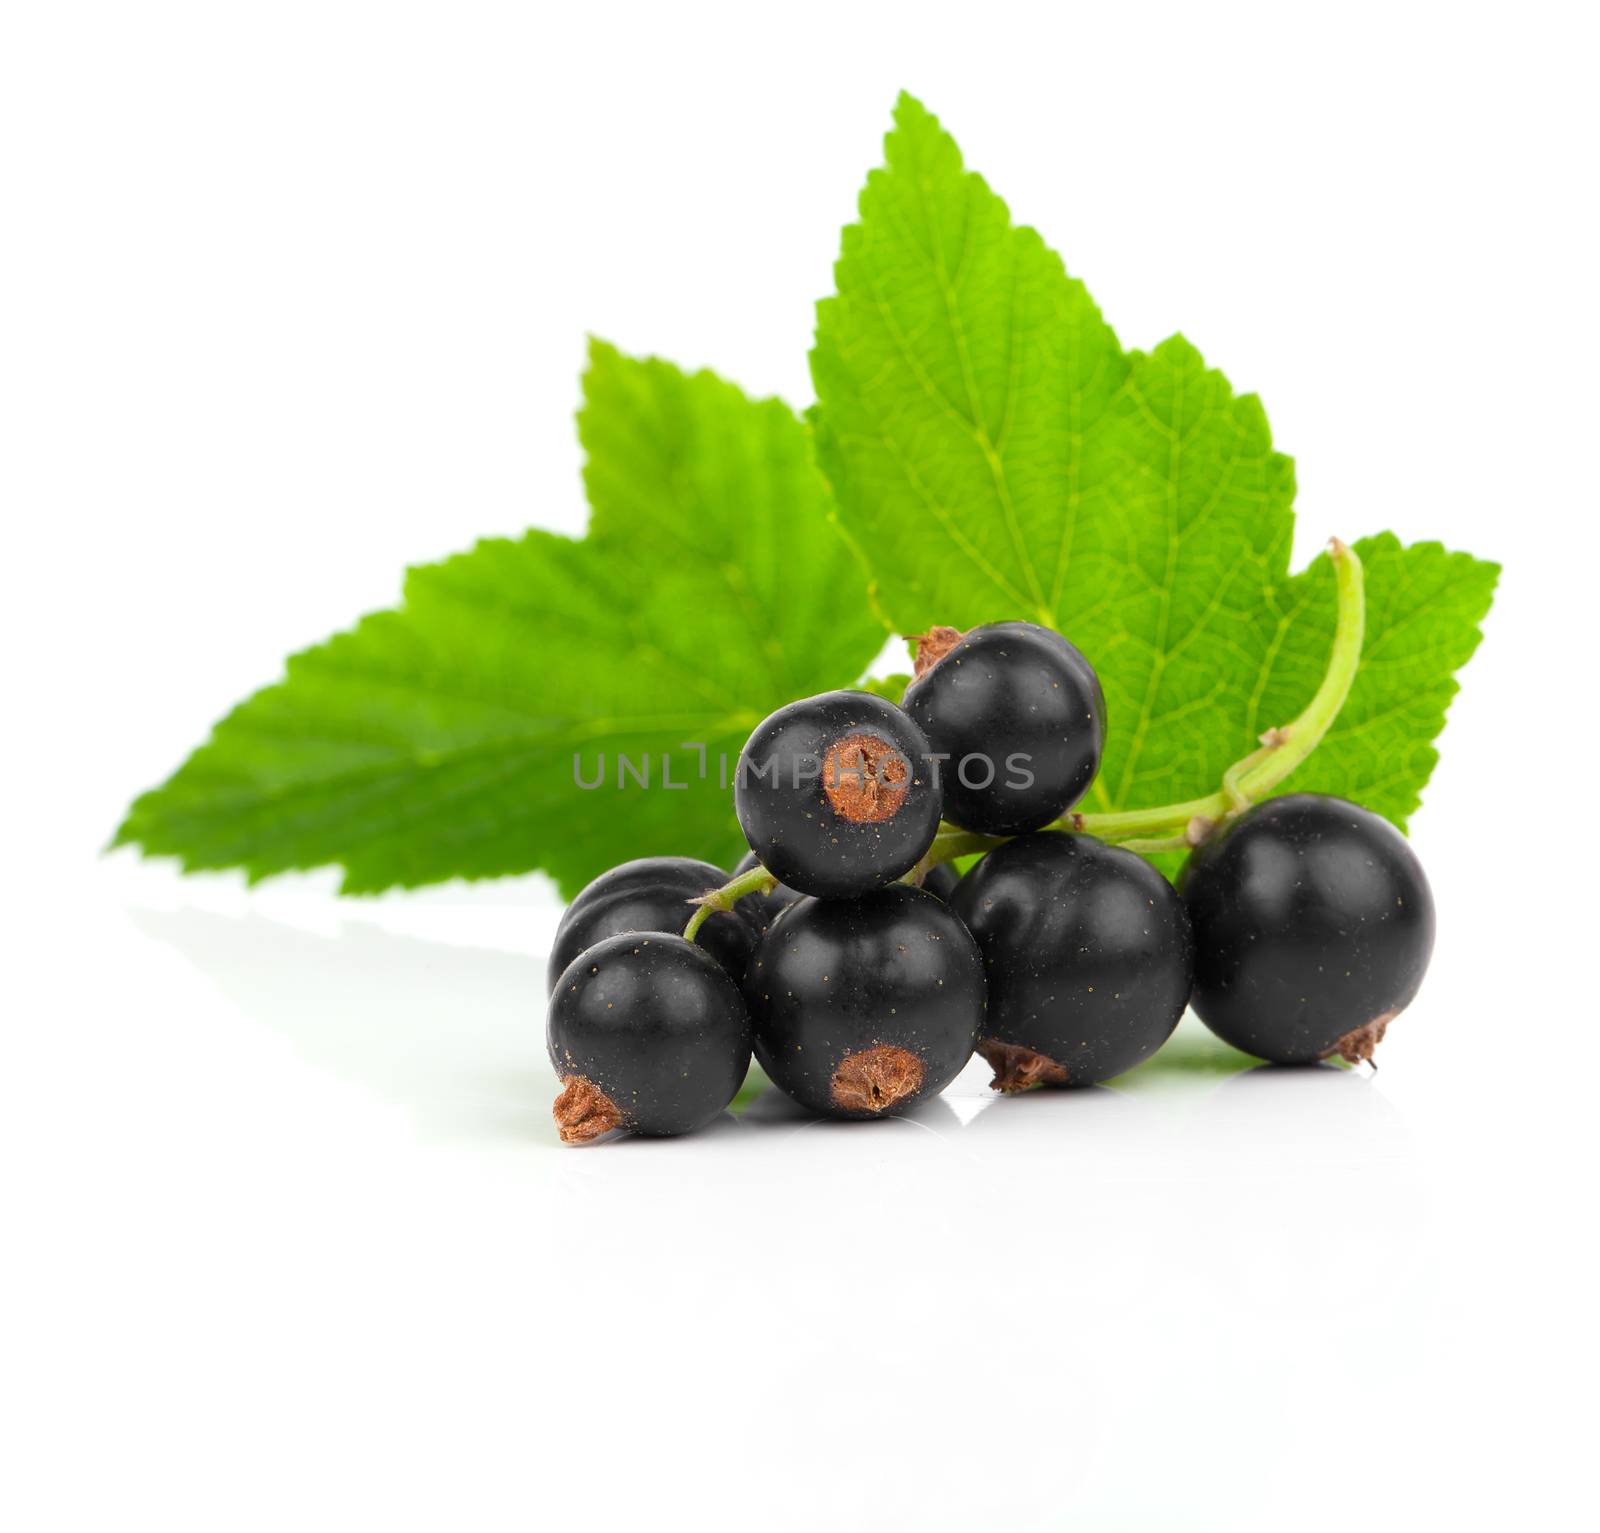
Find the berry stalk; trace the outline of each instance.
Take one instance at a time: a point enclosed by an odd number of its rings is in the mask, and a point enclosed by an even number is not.
[[[685,927],[683,935],[686,940],[693,941],[704,922],[714,913],[730,911],[737,900],[751,894],[768,894],[776,885],[779,879],[759,865],[723,885],[687,902],[697,907]]]
[[[1310,702],[1291,723],[1266,731],[1258,748],[1227,769],[1219,791],[1187,802],[1130,811],[1099,813],[1069,813],[1045,828],[1091,834],[1099,839],[1143,853],[1179,849],[1197,843],[1216,822],[1242,810],[1285,780],[1315,750],[1345,703],[1359,666],[1365,627],[1364,571],[1358,554],[1341,540],[1332,539],[1329,546],[1336,580],[1337,611],[1335,632],[1325,677]],[[980,835],[943,825],[923,862],[930,867],[957,857],[990,850],[1004,839]]]
[[[1044,829],[1090,834],[1098,839],[1145,855],[1199,845],[1218,822],[1240,813],[1276,787],[1312,754],[1340,712],[1359,669],[1365,626],[1364,571],[1359,557],[1351,547],[1335,537],[1328,544],[1336,581],[1337,609],[1335,631],[1325,676],[1311,700],[1294,721],[1264,732],[1259,747],[1229,767],[1217,792],[1185,802],[1130,811],[1099,813],[1068,813]],[[989,851],[1010,838],[971,832],[942,823],[929,850],[906,878],[916,882],[933,867],[962,856]],[[701,897],[683,935],[691,940],[711,913],[729,910],[738,899],[752,893],[768,893],[779,880],[760,865]]]

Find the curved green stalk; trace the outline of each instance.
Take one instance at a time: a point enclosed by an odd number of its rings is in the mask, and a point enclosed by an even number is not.
[[[1222,789],[1203,798],[1152,809],[1102,814],[1069,814],[1052,828],[1083,831],[1120,844],[1138,838],[1162,838],[1186,833],[1192,820],[1218,821],[1260,799],[1290,775],[1317,747],[1343,706],[1359,667],[1365,628],[1364,573],[1358,554],[1341,540],[1332,539],[1330,549],[1337,586],[1337,612],[1335,632],[1324,679],[1306,708],[1289,724],[1265,732],[1259,747],[1227,770]]]
[[[1358,554],[1337,538],[1329,544],[1336,581],[1337,611],[1335,631],[1326,672],[1314,697],[1291,723],[1264,732],[1259,747],[1226,769],[1221,789],[1198,799],[1146,809],[1106,813],[1068,813],[1045,829],[1084,833],[1142,854],[1178,850],[1198,844],[1216,823],[1241,812],[1281,783],[1312,754],[1333,723],[1348,696],[1359,667],[1365,628],[1364,572]],[[907,878],[918,882],[931,868],[962,856],[988,851],[1008,839],[966,831],[942,822],[931,846]],[[768,892],[778,880],[760,866],[702,897],[683,934],[691,941],[712,911],[726,910],[747,893]]]
[[[778,879],[762,866],[758,865],[719,888],[709,891],[698,899],[689,902],[697,907],[687,923],[683,935],[686,940],[693,941],[701,927],[712,913],[730,911],[737,900],[751,894],[766,894],[777,885]]]

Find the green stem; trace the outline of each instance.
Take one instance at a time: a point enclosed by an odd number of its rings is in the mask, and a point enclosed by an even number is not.
[[[942,822],[928,853],[924,857],[925,870],[959,857],[989,850],[1004,838],[969,832]]]
[[[693,941],[704,922],[714,913],[729,911],[737,900],[751,894],[764,894],[771,891],[779,880],[762,866],[758,865],[720,888],[709,891],[698,899],[689,902],[697,907],[688,921],[683,933],[685,940]]]
[[[1185,802],[1138,810],[1104,813],[1069,813],[1045,829],[1085,833],[1142,854],[1186,849],[1198,843],[1214,824],[1238,813],[1282,782],[1314,752],[1341,710],[1359,668],[1365,624],[1364,573],[1358,554],[1335,538],[1329,544],[1336,582],[1337,610],[1335,630],[1325,675],[1314,697],[1291,723],[1264,732],[1259,747],[1226,769],[1220,790]],[[966,831],[942,822],[930,848],[907,878],[919,881],[931,868],[962,856],[985,852],[1009,839]],[[712,911],[725,910],[745,894],[769,891],[778,880],[759,866],[702,898],[683,935],[691,940]]]
[[[1185,833],[1159,838],[1135,838],[1116,843],[1123,849],[1143,855],[1151,855],[1168,852],[1189,850],[1191,845],[1189,835]]]
[[[1265,732],[1260,746],[1225,772],[1223,789],[1206,797],[1168,806],[1119,813],[1068,815],[1052,828],[1083,831],[1118,844],[1145,837],[1162,838],[1184,834],[1193,820],[1218,821],[1259,799],[1284,780],[1312,754],[1341,710],[1359,667],[1364,635],[1364,573],[1358,554],[1336,538],[1329,543],[1337,591],[1337,620],[1328,665],[1321,685],[1304,710],[1289,724]]]
[[[1223,793],[1228,802],[1230,812],[1237,813],[1249,807],[1250,798],[1243,784],[1243,777],[1268,756],[1281,747],[1282,741],[1277,730],[1270,730],[1261,737],[1261,747],[1228,768],[1223,777]]]

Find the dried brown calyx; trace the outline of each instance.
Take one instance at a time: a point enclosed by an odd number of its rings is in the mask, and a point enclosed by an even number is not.
[[[1049,1056],[1031,1049],[992,1038],[982,1038],[976,1048],[995,1072],[990,1087],[1001,1092],[1016,1092],[1043,1085],[1068,1085],[1068,1073],[1065,1067]]]
[[[925,1073],[922,1061],[910,1051],[894,1045],[876,1045],[845,1057],[837,1067],[832,1080],[832,1100],[837,1107],[846,1111],[882,1113],[914,1094],[921,1088]]]
[[[1382,1014],[1343,1035],[1336,1043],[1321,1055],[1322,1060],[1338,1056],[1352,1064],[1371,1062],[1375,1049],[1385,1036],[1388,1027],[1400,1013],[1397,1009]]]
[[[914,658],[914,677],[921,677],[936,664],[958,644],[964,636],[964,631],[948,626],[934,626],[922,635],[915,636],[917,647]]]
[[[893,744],[875,735],[856,733],[834,742],[825,754],[822,769],[823,789],[832,808],[841,819],[853,823],[880,823],[893,817],[904,803],[911,785],[910,762]]]
[[[562,1089],[554,1102],[552,1110],[561,1141],[569,1144],[586,1143],[624,1125],[624,1115],[603,1091],[592,1082],[581,1076],[562,1077]]]

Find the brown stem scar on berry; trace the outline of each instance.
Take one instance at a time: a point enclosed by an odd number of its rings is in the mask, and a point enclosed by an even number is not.
[[[914,658],[914,677],[921,677],[959,644],[964,635],[964,631],[948,626],[934,626],[922,635],[913,636],[917,646]]]
[[[833,810],[844,821],[860,824],[880,823],[892,818],[904,803],[911,785],[910,765],[904,754],[891,743],[871,734],[857,733],[835,741],[825,753],[822,769],[823,789]]]
[[[1063,1086],[1068,1084],[1068,1073],[1065,1067],[1049,1056],[1031,1049],[992,1038],[982,1038],[976,1048],[995,1072],[990,1089],[1011,1093],[1046,1085]]]
[[[1398,1008],[1382,1014],[1348,1032],[1319,1057],[1326,1060],[1337,1055],[1351,1064],[1370,1063],[1376,1048],[1382,1041],[1389,1026],[1399,1014]]]
[[[586,1143],[624,1125],[624,1115],[611,1099],[592,1082],[581,1076],[562,1077],[562,1088],[553,1105],[553,1115],[562,1142],[568,1144]]]
[[[849,1055],[841,1061],[832,1078],[831,1093],[834,1105],[844,1111],[882,1113],[916,1093],[922,1086],[925,1070],[920,1058],[906,1049],[891,1045],[877,1045]]]

